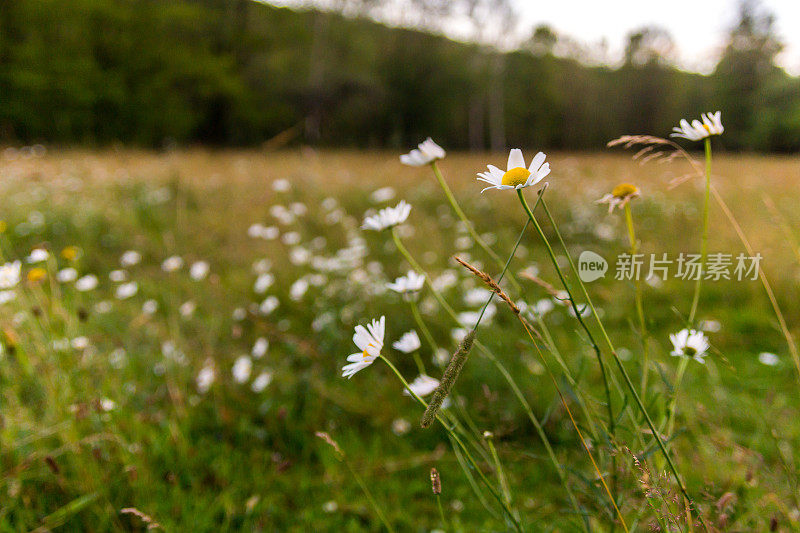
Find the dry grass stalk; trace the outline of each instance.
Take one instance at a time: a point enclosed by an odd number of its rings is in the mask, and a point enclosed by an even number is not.
[[[520,310],[496,282],[487,274],[481,271],[460,258],[456,256],[454,259],[480,279],[496,294],[509,305],[513,312],[518,315],[520,314]]]

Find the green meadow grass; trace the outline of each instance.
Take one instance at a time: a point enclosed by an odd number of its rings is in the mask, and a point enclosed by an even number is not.
[[[458,282],[442,293],[458,311],[476,310],[463,301],[464,291],[478,285],[451,257],[466,256],[497,276],[493,263],[460,230],[430,171],[400,166],[396,154],[299,151],[280,153],[194,151],[160,154],[120,150],[97,153],[70,151],[0,159],[3,261],[23,260],[22,276],[35,267],[23,261],[33,248],[44,247],[52,254],[43,282],[21,281],[15,299],[0,306],[3,347],[0,370],[0,531],[144,531],[146,521],[122,509],[135,508],[168,531],[380,531],[384,528],[353,474],[316,432],[329,432],[397,531],[426,531],[442,527],[428,477],[431,466],[441,471],[443,507],[452,531],[502,530],[474,495],[441,428],[419,429],[420,411],[384,364],[377,362],[348,381],[340,377],[355,325],[386,314],[386,354],[410,380],[416,373],[413,359],[390,349],[391,342],[416,325],[406,305],[396,296],[375,289],[409,270],[387,235],[358,230],[365,211],[405,199],[414,207],[402,233],[407,246],[434,278],[450,269]],[[723,281],[704,284],[697,318],[718,323],[707,365],[690,364],[681,388],[673,447],[678,465],[709,524],[724,531],[767,531],[773,518],[783,532],[800,527],[795,450],[800,439],[797,373],[759,281]],[[624,154],[552,154],[549,199],[574,258],[588,248],[612,261],[608,276],[587,286],[617,346],[625,348],[626,366],[638,384],[640,348],[631,282],[613,280],[613,259],[628,247],[623,217],[593,203],[620,181],[636,183],[643,195],[631,203],[643,254],[699,252],[702,184],[698,179],[670,189],[669,179],[689,171],[678,164],[641,166]],[[571,531],[577,522],[539,438],[497,369],[477,352],[472,354],[453,395],[483,430],[492,431],[517,508],[528,531]],[[716,155],[713,180],[757,251],[792,331],[798,333],[798,248],[792,232],[799,226],[797,158]],[[493,320],[481,324],[478,335],[509,368],[543,425],[574,491],[598,531],[613,530],[604,494],[551,383],[512,314],[499,303]],[[440,166],[477,230],[505,258],[526,220],[512,193],[481,191],[474,174],[503,155],[449,155]],[[670,353],[669,334],[681,329],[692,299],[693,282],[669,280],[658,286],[643,285],[651,357],[659,368],[644,399],[654,418],[661,419],[678,362]],[[544,317],[566,362],[583,387],[602,398],[597,362],[573,318],[561,306]],[[302,245],[315,256],[332,256],[356,236],[364,239],[365,255],[355,268],[327,275],[298,299],[290,296],[294,281],[315,273],[311,265],[290,262],[291,249]],[[629,517],[645,504],[643,494],[665,467],[653,449],[643,451],[657,471],[646,477],[624,453],[619,456],[620,506]],[[544,280],[557,286],[557,277],[532,230],[510,268],[516,273],[535,266]],[[710,251],[737,254],[745,249],[717,205],[712,202]],[[453,351],[452,326],[426,291],[420,305],[436,342]],[[139,291],[127,300],[114,298],[117,283],[108,279],[126,249],[139,251],[143,261],[125,269]],[[270,342],[267,354],[253,361],[252,377],[244,385],[233,381],[232,366],[261,336]],[[55,271],[68,267],[99,277],[99,287],[86,293],[54,280]],[[255,294],[253,264],[267,258],[275,281],[265,294]],[[307,211],[285,225],[276,220],[273,205],[303,204]],[[532,303],[549,296],[540,286],[520,278],[523,292],[509,295]],[[252,223],[278,227],[282,237],[271,241],[247,236]],[[189,264],[202,259],[210,264],[210,276],[197,282],[188,275]],[[197,374],[212,365],[217,377],[207,392],[198,392]],[[187,264],[173,273],[161,269],[163,259],[179,254]],[[267,316],[257,312],[258,303],[273,294],[281,304]],[[387,185],[397,192],[392,200],[375,203],[370,194]],[[272,382],[256,393],[250,383],[260,372],[271,372]],[[424,343],[420,353],[433,376],[441,374]],[[759,363],[760,352],[776,353],[776,367]],[[654,516],[646,510],[635,529],[647,530]],[[60,255],[69,245],[81,249],[74,261]],[[295,231],[299,244],[286,244],[281,238]],[[147,300],[158,303],[154,314],[142,311]],[[275,191],[275,180],[288,180],[287,191]],[[192,314],[180,313],[186,301],[197,306]],[[676,495],[675,487],[665,480],[659,484]],[[632,444],[635,436],[623,433],[619,439]]]

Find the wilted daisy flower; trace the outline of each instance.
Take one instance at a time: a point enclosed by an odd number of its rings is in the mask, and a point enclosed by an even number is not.
[[[383,345],[385,330],[385,317],[381,316],[380,320],[374,320],[365,327],[361,325],[355,326],[355,333],[353,337],[354,342],[361,352],[352,354],[346,360],[351,363],[342,368],[343,372],[342,376],[349,379],[356,373],[372,364],[376,358],[380,355]]]
[[[413,149],[409,153],[400,156],[401,163],[411,166],[422,166],[444,158],[446,154],[445,150],[428,137],[426,140],[419,144],[417,149]]]
[[[49,257],[49,253],[47,250],[40,248],[36,248],[31,251],[30,255],[26,258],[26,262],[30,264],[40,263],[46,261]]]
[[[614,187],[611,193],[603,196],[603,197],[596,201],[596,203],[605,203],[609,205],[609,213],[611,213],[616,206],[622,209],[633,199],[640,196],[639,189],[634,185],[627,183],[623,183]]]
[[[425,281],[425,276],[417,273],[412,270],[409,270],[406,276],[399,277],[392,283],[387,283],[386,287],[391,290],[400,294],[404,294],[405,295],[415,293],[422,289]]]
[[[132,282],[124,283],[120,285],[116,288],[115,295],[116,299],[126,299],[131,297],[135,295],[138,291],[138,284],[134,281]]]
[[[134,250],[128,250],[122,254],[120,260],[120,264],[124,267],[128,267],[133,266],[137,264],[141,261],[142,257],[140,253]]]
[[[549,163],[545,163],[546,154],[540,152],[534,157],[529,167],[525,167],[524,158],[521,149],[511,149],[507,163],[507,170],[504,171],[492,165],[487,165],[488,172],[478,173],[478,180],[483,181],[491,185],[480,192],[493,188],[498,189],[521,189],[536,184],[550,173]]]
[[[196,383],[198,391],[202,394],[204,394],[208,391],[215,380],[216,376],[216,373],[213,366],[210,364],[206,364],[199,372],[196,378]]]
[[[169,257],[162,262],[162,270],[166,272],[173,272],[183,267],[184,261],[180,256],[174,255]]]
[[[93,274],[88,274],[78,279],[75,284],[76,289],[81,292],[86,292],[92,290],[96,288],[98,284],[98,278]]]
[[[416,331],[414,330],[410,330],[402,335],[401,338],[393,343],[393,348],[399,351],[407,354],[413,352],[421,347],[420,340]]]
[[[196,281],[200,281],[206,278],[210,270],[210,264],[206,261],[197,261],[192,264],[190,268],[190,277]]]
[[[256,393],[260,393],[271,383],[272,379],[272,373],[266,371],[259,374],[253,381],[251,385],[251,390]]]
[[[706,113],[701,115],[702,122],[698,120],[693,120],[691,124],[685,119],[680,120],[680,127],[674,127],[670,137],[680,137],[695,141],[701,140],[714,135],[721,135],[724,131],[721,121],[721,111],[714,113]]]
[[[409,389],[418,396],[423,397],[432,393],[439,385],[439,380],[423,374],[421,374],[412,381],[409,385]],[[403,392],[404,395],[410,396],[409,392],[406,388]]]
[[[0,289],[9,289],[14,287],[19,283],[21,276],[21,264],[19,260],[12,262],[3,264],[0,268]]]
[[[252,362],[249,356],[243,355],[238,357],[234,363],[232,370],[232,374],[235,381],[240,384],[245,382],[249,379],[252,369]]]
[[[676,334],[670,334],[670,339],[673,345],[672,356],[687,357],[693,358],[700,363],[704,363],[705,354],[709,347],[709,343],[703,332],[694,330],[684,329]]]
[[[395,207],[389,207],[379,210],[376,215],[365,217],[362,227],[364,229],[379,231],[395,226],[402,223],[408,218],[412,206],[402,199]]]
[[[76,280],[78,275],[77,270],[71,267],[67,267],[57,272],[56,277],[57,281],[62,283],[66,283],[71,282]]]

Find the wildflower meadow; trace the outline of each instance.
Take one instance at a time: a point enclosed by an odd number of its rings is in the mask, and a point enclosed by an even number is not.
[[[171,153],[53,151],[37,146],[3,151],[2,293],[2,525],[4,530],[168,530],[523,531],[790,531],[800,526],[795,448],[800,436],[794,417],[800,372],[796,343],[797,311],[796,161],[786,157],[715,155],[725,142],[724,117],[713,112],[677,126],[672,136],[628,136],[610,141],[606,153],[591,155],[521,151],[480,155],[451,154],[429,138],[406,153],[191,151]]]

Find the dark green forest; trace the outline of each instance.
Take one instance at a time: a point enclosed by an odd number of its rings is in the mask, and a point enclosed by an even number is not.
[[[680,118],[722,109],[727,149],[786,152],[800,149],[800,81],[773,63],[781,47],[770,17],[743,5],[713,74],[703,75],[678,70],[656,44],[663,36],[658,29],[644,28],[630,33],[623,65],[614,68],[583,64],[579,53],[555,53],[560,36],[540,26],[518,50],[503,54],[490,47],[453,41],[432,33],[387,27],[367,19],[320,11],[295,11],[245,0],[17,0],[0,2],[0,142],[102,146],[121,142],[148,147],[191,144],[225,146],[310,144],[367,148],[406,147],[429,135],[452,149],[482,149],[518,145],[555,149],[596,149],[623,133],[667,134]]]

